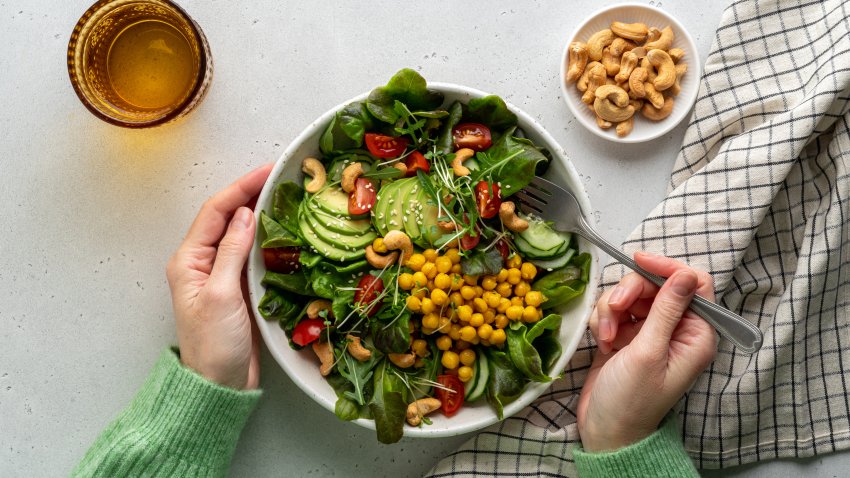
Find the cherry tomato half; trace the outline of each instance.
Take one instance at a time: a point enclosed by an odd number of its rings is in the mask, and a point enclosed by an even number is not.
[[[454,415],[462,405],[464,401],[464,396],[465,392],[463,384],[457,376],[445,374],[437,376],[437,382],[444,387],[450,389],[451,391],[440,388],[435,388],[435,394],[442,404],[441,408],[443,413],[448,417]]]
[[[266,268],[270,271],[281,273],[292,273],[300,270],[300,248],[296,247],[279,247],[277,248],[267,248],[263,249],[263,257]]]
[[[418,151],[414,151],[404,160],[407,167],[406,177],[417,176],[417,170],[420,169],[425,173],[430,173],[430,164],[426,158],[420,153]]]
[[[457,125],[453,129],[453,138],[456,149],[469,148],[475,151],[482,151],[490,147],[492,143],[491,132],[488,127],[478,123],[465,123]]]
[[[381,279],[370,274],[366,274],[360,280],[357,285],[357,290],[354,296],[354,302],[365,309],[365,313],[370,317],[377,313],[382,304],[382,300],[378,300],[378,296],[384,291],[384,283]]]
[[[461,237],[460,242],[461,249],[466,250],[470,250],[479,244],[481,236],[479,232],[476,227],[476,231],[477,235],[473,236],[469,233],[468,233]]]
[[[501,255],[503,262],[507,261],[510,254],[510,249],[507,242],[504,238],[498,240],[495,245],[495,247]]]
[[[476,186],[476,195],[479,213],[482,218],[487,219],[497,216],[501,203],[500,188],[498,184],[492,182],[492,184],[482,180]]]
[[[375,206],[377,193],[374,184],[367,178],[359,177],[355,183],[355,189],[350,193],[348,207],[349,214],[354,215],[360,215],[368,213]]]
[[[314,319],[306,319],[299,322],[292,331],[292,341],[298,345],[305,346],[317,340],[321,334],[322,330],[325,328],[324,319],[318,318]]]
[[[365,139],[366,145],[370,153],[375,156],[381,158],[394,158],[403,154],[410,141],[404,137],[395,137],[372,133],[365,133]]]

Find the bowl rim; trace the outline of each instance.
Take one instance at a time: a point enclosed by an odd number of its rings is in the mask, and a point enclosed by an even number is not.
[[[642,143],[654,140],[669,132],[681,123],[684,119],[689,117],[697,98],[702,74],[702,68],[698,50],[692,36],[677,19],[667,12],[656,6],[632,2],[625,2],[608,6],[595,11],[577,26],[571,33],[566,42],[559,58],[559,77],[562,96],[570,111],[580,124],[597,136],[612,142],[629,144]],[[651,11],[663,17],[680,32],[682,32],[688,50],[687,53],[696,60],[688,64],[690,72],[694,73],[696,86],[686,98],[687,107],[681,117],[674,121],[654,123],[659,126],[655,131],[645,137],[638,138],[629,136],[623,137],[607,134],[607,130],[603,130],[591,123],[579,112],[575,103],[571,100],[573,93],[569,88],[565,78],[569,53],[569,45],[574,42],[578,34],[589,23],[610,12],[622,8],[636,8]]]
[[[329,400],[306,384],[296,379],[295,366],[291,366],[277,347],[268,346],[272,340],[269,329],[272,323],[264,320],[257,312],[262,286],[254,277],[254,265],[259,260],[260,251],[259,242],[255,241],[250,252],[247,274],[251,308],[266,347],[277,363],[297,386],[314,401],[333,414],[336,400]],[[306,140],[324,128],[333,116],[347,104],[365,99],[370,92],[365,92],[340,103],[322,114],[292,140],[277,160],[257,200],[258,206],[267,202],[287,161]],[[520,124],[526,124],[549,145],[558,147],[550,152],[563,166],[566,173],[581,190],[574,192],[587,219],[594,222],[593,216],[588,214],[591,209],[589,197],[572,162],[567,158],[564,150],[538,121],[510,102],[504,101],[509,109],[518,116]],[[405,425],[403,437],[420,437],[433,438],[454,436],[477,431],[500,421],[494,413],[491,418],[475,420],[446,429],[430,429],[426,427],[409,427]],[[577,333],[573,334],[566,343],[562,342],[562,353],[555,365],[555,370],[563,370],[574,355],[586,331],[592,308],[587,310],[579,317],[571,317],[571,320],[578,320]],[[505,420],[515,414],[539,398],[553,383],[530,382],[519,398],[504,407]],[[482,97],[490,94],[481,90],[453,83],[441,82],[428,82],[428,87],[441,92]],[[584,293],[595,297],[601,275],[599,267],[600,250],[587,242],[586,251],[592,254],[590,280]],[[350,421],[368,429],[375,430],[375,421],[362,418]],[[259,222],[260,206],[254,210],[255,220]]]

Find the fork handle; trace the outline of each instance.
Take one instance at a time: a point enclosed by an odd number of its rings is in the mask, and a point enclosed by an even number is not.
[[[760,349],[763,339],[760,329],[739,315],[700,296],[694,296],[689,308],[708,322],[724,337],[729,340],[742,350],[748,353],[754,353]],[[631,258],[601,236],[582,219],[583,225],[582,235],[619,262],[635,271],[660,287],[665,283],[666,279],[645,270],[636,264]]]

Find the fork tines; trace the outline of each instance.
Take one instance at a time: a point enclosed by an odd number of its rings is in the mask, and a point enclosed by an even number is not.
[[[535,213],[538,214],[542,213],[552,195],[551,189],[552,183],[539,177],[535,177],[525,188],[514,195],[520,202],[519,206],[522,211],[527,214]]]

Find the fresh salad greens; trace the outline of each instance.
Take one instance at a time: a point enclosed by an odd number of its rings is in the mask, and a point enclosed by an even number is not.
[[[317,373],[324,375],[337,394],[336,414],[341,420],[374,419],[379,442],[392,443],[401,439],[406,419],[411,426],[429,426],[428,414],[439,409],[449,417],[470,403],[485,399],[502,419],[504,407],[519,397],[530,382],[549,382],[561,350],[557,336],[562,316],[552,311],[581,295],[587,285],[591,256],[578,252],[576,239],[537,217],[523,216],[509,199],[549,166],[549,155],[520,132],[516,117],[497,95],[448,104],[441,93],[429,89],[423,77],[406,68],[361,101],[344,106],[332,119],[319,140],[320,165],[312,164],[302,182],[280,182],[275,189],[272,207],[260,215],[261,241],[267,271],[262,282],[266,289],[258,310],[265,319],[278,321],[295,349],[310,347],[318,359]]]

